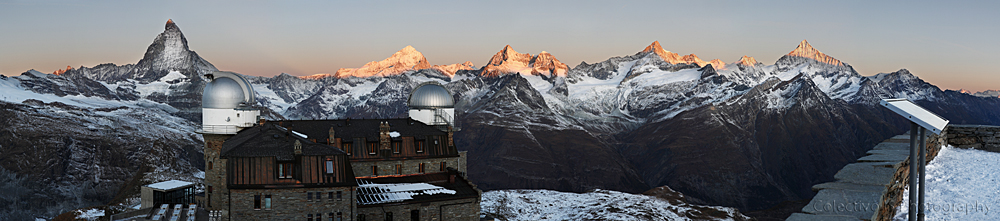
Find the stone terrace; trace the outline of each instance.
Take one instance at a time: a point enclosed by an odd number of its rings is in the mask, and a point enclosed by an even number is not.
[[[871,220],[882,203],[883,194],[891,188],[898,169],[903,166],[909,155],[909,134],[895,136],[878,144],[863,157],[859,158],[857,162],[844,166],[835,176],[836,181],[814,185],[812,189],[819,193],[802,209],[801,213],[794,213],[787,220]]]

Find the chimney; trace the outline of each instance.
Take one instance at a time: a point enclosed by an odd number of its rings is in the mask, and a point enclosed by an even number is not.
[[[328,132],[328,137],[327,141],[328,145],[332,145],[335,139],[335,131],[333,127],[330,127],[329,131]]]
[[[447,129],[447,141],[448,147],[452,147],[454,146],[453,139],[453,130],[452,126],[448,126]]]
[[[390,127],[388,123],[389,122],[384,121],[380,123],[379,142],[380,140],[380,149],[390,149],[391,141],[389,133]]]
[[[294,154],[297,155],[301,155],[302,153],[302,147],[300,141],[297,139],[296,138],[294,145]]]

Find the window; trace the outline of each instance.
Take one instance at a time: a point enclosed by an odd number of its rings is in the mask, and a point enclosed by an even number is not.
[[[332,159],[327,159],[326,162],[326,173],[330,175],[334,174],[335,173],[334,169],[334,163]]]
[[[425,164],[423,163],[419,163],[419,167],[418,172],[421,173],[425,173]]]
[[[439,142],[436,138],[434,141],[435,146],[436,145],[440,144],[439,143]]]
[[[261,208],[261,195],[254,195],[254,209],[256,210],[260,210]]]
[[[342,212],[337,212],[336,215],[336,220],[334,221],[342,221]]]
[[[205,170],[212,170],[213,166],[213,162],[211,161],[209,161],[206,168],[208,168]]]
[[[366,219],[364,218],[366,218],[364,214],[358,214],[358,221],[366,221]]]
[[[322,199],[322,195],[321,192],[317,192],[315,193],[316,197],[317,200],[321,200]]]
[[[320,213],[318,213],[314,216],[316,217],[315,220],[317,221],[321,221],[322,219],[322,214]]]
[[[373,164],[372,169],[372,176],[378,176],[378,171],[377,166],[374,166]]]
[[[313,221],[313,214],[307,214],[307,221]]]
[[[343,150],[348,154],[346,155],[351,155],[351,144],[349,143],[344,143],[342,144],[343,146]]]
[[[328,192],[328,199],[332,199],[330,200],[334,199],[333,192]],[[339,200],[339,197],[338,198]]]
[[[402,173],[402,166],[399,164],[398,163],[395,167],[395,171],[397,175],[401,175]]]
[[[334,213],[329,213],[328,216],[329,216],[329,220],[332,221],[338,221],[340,220],[339,217],[335,220],[334,217]],[[340,214],[340,212],[337,213]]]
[[[411,220],[414,221],[419,221],[420,217],[419,212],[419,210],[411,210],[410,217]]]
[[[264,202],[264,209],[270,210],[272,208],[271,199],[272,199],[271,195],[265,195]]]
[[[213,193],[213,186],[209,185],[207,189],[208,189],[208,193]]]
[[[446,162],[441,162],[440,165],[440,171],[445,171],[446,167]]]
[[[391,212],[387,212],[385,218],[386,221],[390,221],[394,220],[392,218],[392,214]]]
[[[416,142],[417,145],[416,146],[416,152],[419,153],[423,153],[424,151],[424,142],[420,141]]]
[[[377,144],[375,143],[369,143],[369,154],[372,155],[376,154],[377,148]]]
[[[400,153],[400,142],[392,142],[392,147],[393,153],[397,154]]]
[[[293,164],[291,163],[278,163],[278,178],[286,179],[290,179],[294,177],[292,175],[293,173]]]
[[[342,191],[338,191],[336,192],[337,194],[337,198],[338,200],[342,199]]]
[[[310,202],[313,198],[313,192],[308,192],[307,195],[307,200],[310,200]]]

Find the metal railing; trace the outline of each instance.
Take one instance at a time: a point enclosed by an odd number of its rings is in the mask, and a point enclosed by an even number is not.
[[[202,132],[206,133],[219,134],[236,134],[240,129],[240,128],[234,125],[203,125],[202,130]]]

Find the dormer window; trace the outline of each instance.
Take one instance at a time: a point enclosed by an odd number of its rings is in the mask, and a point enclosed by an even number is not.
[[[369,153],[370,155],[374,155],[377,154],[377,143],[376,143],[372,142],[374,143],[369,143]]]
[[[416,146],[416,152],[419,153],[423,153],[424,151],[424,142],[420,141],[416,142],[417,145]]]
[[[326,169],[326,173],[329,175],[333,175],[335,172],[334,162],[332,159],[328,159],[325,161]]]
[[[291,163],[277,163],[278,169],[277,168],[278,173],[278,178],[283,179],[289,179],[293,178],[292,173],[293,175],[293,164]]]
[[[344,151],[348,154],[346,155],[351,155],[351,143],[344,143],[342,144],[343,148],[343,152]]]
[[[400,142],[392,142],[392,149],[393,153],[398,154],[400,153]]]

